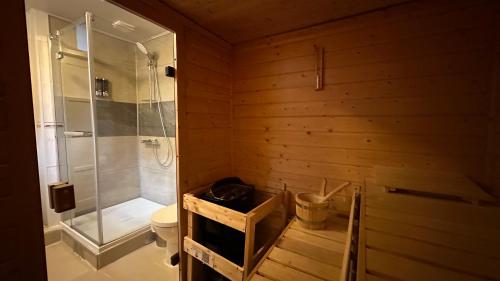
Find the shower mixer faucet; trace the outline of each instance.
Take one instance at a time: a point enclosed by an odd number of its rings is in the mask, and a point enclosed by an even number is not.
[[[152,145],[159,146],[160,144],[158,140],[156,139],[144,139],[140,141],[142,142],[140,143],[143,143],[147,145]]]

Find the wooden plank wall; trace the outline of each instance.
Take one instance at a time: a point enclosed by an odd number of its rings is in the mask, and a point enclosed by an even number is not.
[[[327,176],[332,184],[347,180],[360,184],[365,177],[373,176],[373,166],[378,165],[457,171],[485,183],[485,159],[488,130],[488,113],[491,85],[494,15],[495,1],[437,1],[423,0],[289,33],[236,45],[233,50],[233,172],[248,181],[279,188],[284,181],[292,191],[317,191],[322,177]],[[315,68],[314,45],[325,47],[325,87],[323,91],[315,91]]]
[[[185,70],[186,78],[185,107],[185,124],[187,135],[187,139],[184,145],[187,167],[187,191],[209,183],[231,174],[230,162],[231,133],[231,95],[230,58],[230,46],[210,38],[190,29],[186,34],[186,41],[185,45],[186,59]],[[180,122],[178,126],[184,126]]]
[[[500,9],[497,9],[497,13],[495,29],[496,30],[494,46],[495,52],[492,61],[494,61],[494,66],[492,76],[490,113],[489,136],[489,144],[487,149],[488,155],[488,181],[490,184],[492,190],[499,198],[500,194]]]
[[[183,194],[189,191],[231,175],[231,126],[231,103],[230,46],[215,39],[206,36],[190,28],[186,28],[184,44],[179,48],[184,48],[185,59],[183,64],[185,77],[185,94],[178,99],[185,101],[179,103],[179,131],[185,135],[179,138],[179,147],[181,151],[179,161],[179,189],[178,204],[182,205]],[[181,207],[182,226],[179,245],[183,245],[182,241],[187,234],[188,230],[186,211]],[[183,260],[187,260],[187,255],[184,251],[180,253]],[[189,280],[184,269],[182,276],[183,280]],[[194,270],[198,269],[199,263]]]
[[[231,108],[230,104],[231,100],[231,80],[229,72],[230,45],[190,26],[185,26],[177,45],[179,53],[179,70],[183,72],[178,78],[178,136],[177,140],[178,156],[178,204],[182,205],[183,195],[189,191],[217,180],[231,175],[230,157],[231,151]],[[186,211],[180,206],[180,246],[188,230]],[[180,249],[184,269],[186,269],[186,254]],[[183,280],[187,280],[186,270],[181,270]]]

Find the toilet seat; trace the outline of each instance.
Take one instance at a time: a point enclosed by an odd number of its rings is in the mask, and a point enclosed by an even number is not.
[[[177,226],[177,203],[170,205],[162,208],[155,212],[151,217],[151,224],[158,227],[173,227]]]

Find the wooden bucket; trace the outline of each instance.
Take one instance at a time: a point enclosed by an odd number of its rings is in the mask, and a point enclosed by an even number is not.
[[[297,193],[295,197],[296,203],[296,214],[300,225],[307,229],[324,229],[326,225],[326,222],[328,214],[328,208],[329,204],[327,200],[322,202],[323,197],[310,193]]]

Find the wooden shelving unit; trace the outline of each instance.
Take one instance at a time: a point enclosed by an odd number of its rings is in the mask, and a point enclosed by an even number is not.
[[[188,280],[201,280],[199,274],[201,263],[207,265],[227,278],[234,281],[248,280],[249,275],[253,267],[270,247],[285,225],[286,221],[286,214],[276,216],[277,211],[283,206],[282,210],[286,213],[286,208],[285,204],[286,200],[284,191],[273,193],[256,190],[256,207],[247,213],[242,213],[207,201],[199,198],[199,195],[207,190],[208,186],[189,193],[185,194],[183,200],[183,206],[188,212],[188,235],[184,237],[184,250],[188,255]],[[240,266],[206,247],[199,242],[200,232],[198,228],[198,222],[199,216],[215,221],[237,230],[245,234],[244,257],[244,264]],[[268,230],[261,232],[266,233],[265,242],[261,243],[259,249],[255,249],[256,233],[257,224],[267,218],[272,219],[272,216],[281,221],[278,223],[273,223],[274,231]]]

